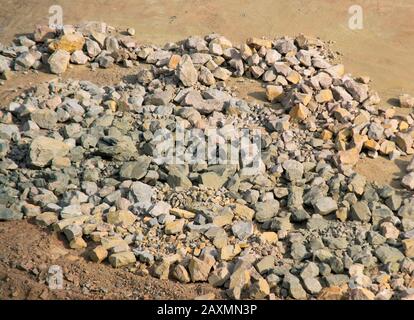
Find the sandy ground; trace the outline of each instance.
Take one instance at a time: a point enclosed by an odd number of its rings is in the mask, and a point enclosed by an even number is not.
[[[132,27],[137,31],[136,38],[143,43],[163,44],[169,41],[181,40],[190,35],[203,35],[213,32],[220,32],[236,43],[240,43],[250,36],[263,36],[271,38],[283,35],[295,35],[302,33],[333,41],[333,48],[343,54],[341,58],[348,71],[355,75],[369,75],[373,82],[372,87],[379,91],[383,104],[392,105],[400,93],[414,94],[414,66],[412,62],[414,45],[414,0],[358,0],[364,11],[364,30],[353,31],[348,28],[348,9],[356,0],[291,0],[287,1],[273,0],[127,0],[120,1],[102,0],[77,1],[73,0],[0,0],[0,42],[9,43],[16,35],[31,32],[35,24],[48,24],[48,7],[58,4],[62,6],[64,23],[69,24],[90,20],[100,20],[121,28]],[[51,257],[51,248],[64,248],[64,243],[59,238],[24,221],[0,224],[0,298],[60,299],[141,298],[189,299],[213,289],[205,285],[191,285],[185,286],[141,276],[122,270],[114,270],[108,266],[88,263],[82,256],[82,252],[71,252]],[[376,159],[364,159],[358,163],[356,170],[366,176],[368,180],[399,187],[399,181],[409,158],[400,159],[394,162],[380,157]],[[137,70],[118,67],[92,72],[86,67],[73,67],[62,78],[87,79],[102,85],[111,84],[130,78]],[[29,72],[15,77],[0,88],[0,106],[5,105],[23,90],[41,81],[49,80],[57,76],[48,74]],[[70,289],[59,292],[50,291],[31,270],[57,261],[64,266],[70,278],[65,280]],[[237,89],[241,97],[251,101],[261,101],[264,89],[256,82],[231,80],[230,85]],[[93,283],[94,290],[81,289],[88,283]],[[27,264],[33,268],[26,268]]]
[[[216,298],[221,298],[224,293],[205,284],[193,284],[183,285],[173,281],[161,280],[139,274],[139,270],[114,269],[106,263],[98,264],[89,261],[84,257],[86,250],[73,250],[68,247],[66,241],[61,237],[26,221],[0,223],[0,299],[137,299],[191,299],[209,293],[214,294]],[[63,288],[50,290],[47,281],[47,271],[51,265],[57,265],[62,268],[63,278]]]

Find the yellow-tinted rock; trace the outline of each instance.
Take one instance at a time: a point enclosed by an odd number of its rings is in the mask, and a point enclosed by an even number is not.
[[[354,125],[360,125],[365,124],[369,122],[369,118],[367,114],[365,112],[361,112],[355,117],[354,122],[353,120]]]
[[[334,111],[334,115],[337,120],[343,123],[348,121],[351,119],[351,115],[349,111],[343,108],[338,108]]]
[[[57,232],[61,232],[66,226],[73,224],[78,224],[80,225],[84,223],[88,218],[88,216],[84,215],[76,217],[64,219],[60,220],[57,222],[53,224],[53,230]]]
[[[408,130],[409,126],[409,124],[405,121],[401,121],[399,125],[399,130],[402,132],[404,132]]]
[[[345,73],[345,68],[343,64],[337,64],[339,65],[332,66],[325,70],[328,73],[333,77],[336,78],[341,78]]]
[[[241,252],[241,249],[239,245],[237,244],[235,245],[228,245],[221,248],[220,253],[220,259],[226,261],[233,259],[236,256]]]
[[[272,41],[253,37],[252,38],[248,38],[246,42],[248,46],[258,49],[261,47],[271,48],[272,46]]]
[[[380,145],[375,140],[369,139],[366,141],[365,141],[363,145],[364,147],[365,148],[372,151],[378,151],[380,149]]]
[[[176,69],[181,60],[181,56],[175,54],[173,55],[172,55],[170,59],[168,64],[168,68],[174,70]]]
[[[332,287],[323,288],[320,293],[318,297],[319,300],[341,300],[344,298],[344,294],[343,289],[337,286],[330,286]]]
[[[117,211],[109,212],[107,216],[107,222],[114,225],[118,225],[127,226],[131,225],[135,222],[136,218],[136,216],[131,212],[127,210],[119,210]]]
[[[69,158],[65,157],[57,157],[52,160],[52,166],[56,168],[66,168],[71,166],[71,162]]]
[[[124,266],[135,263],[136,261],[135,255],[131,252],[120,252],[122,253],[117,253],[110,255],[108,261],[109,259],[110,264],[115,268],[123,267]]]
[[[347,128],[340,130],[337,134],[337,140],[344,141],[348,141],[353,135],[352,130],[348,128]]]
[[[335,147],[337,151],[344,151],[348,149],[347,146],[348,145],[346,141],[338,139],[337,139],[335,143]]]
[[[196,215],[195,213],[183,209],[175,208],[171,208],[169,211],[169,213],[176,216],[176,217],[188,219],[194,219]]]
[[[122,238],[114,236],[110,236],[112,237],[107,237],[101,238],[101,242],[102,246],[106,249],[109,249],[120,245],[124,245],[126,242]]]
[[[395,149],[396,147],[394,142],[393,141],[385,140],[385,141],[381,143],[380,148],[380,153],[384,155],[388,155],[392,153]]]
[[[322,131],[321,137],[324,141],[328,141],[332,139],[333,135],[334,134],[330,131],[325,129],[325,130]]]
[[[341,221],[344,222],[347,220],[348,212],[348,210],[344,207],[339,208],[336,212],[336,218]]]
[[[251,221],[253,219],[255,212],[254,210],[244,205],[236,203],[235,205],[234,203],[233,212],[234,214],[239,217],[243,220]]]
[[[105,103],[112,112],[116,112],[117,110],[117,105],[116,101],[112,100],[109,100],[105,102]]]
[[[276,243],[278,241],[278,237],[276,232],[268,231],[270,232],[263,232],[260,236],[260,238],[264,241],[269,243],[272,244]]]
[[[72,239],[69,245],[71,249],[79,249],[86,248],[87,246],[87,244],[82,237],[78,237],[73,239]]]
[[[289,73],[289,74],[286,78],[288,81],[294,84],[298,84],[301,80],[302,79],[301,75],[296,71],[294,70]]]
[[[89,235],[92,241],[97,242],[101,242],[101,240],[108,236],[108,232],[104,231],[94,231]]]
[[[38,225],[45,227],[57,222],[58,220],[57,214],[54,212],[45,212],[36,216],[35,221]]]
[[[374,300],[375,298],[375,294],[365,288],[356,288],[351,290],[349,298],[351,299],[349,300]]]
[[[99,263],[103,261],[108,255],[108,251],[102,246],[97,246],[97,247],[90,251],[89,255],[90,259],[94,262],[98,262]]]
[[[180,233],[183,231],[184,223],[185,223],[185,219],[179,219],[177,220],[171,221],[166,223],[165,225],[165,229],[164,230],[165,234],[170,235]]]
[[[78,33],[73,33],[75,34],[68,34],[64,35],[59,39],[53,42],[49,45],[49,49],[53,51],[60,50],[64,50],[71,53],[78,50],[82,50],[85,43],[85,40],[82,34]]]
[[[266,95],[267,99],[271,102],[275,101],[277,98],[281,97],[284,91],[283,92],[283,87],[281,86],[268,85],[266,88]]]
[[[224,208],[226,209],[221,210],[218,215],[214,216],[212,219],[212,223],[217,226],[221,227],[231,224],[234,216],[233,211],[228,208]]]
[[[249,294],[252,299],[263,299],[267,297],[270,293],[270,289],[269,285],[265,279],[263,278],[259,278],[259,280],[253,284],[250,288],[250,292]]]
[[[299,102],[303,104],[305,106],[307,106],[311,100],[312,99],[312,95],[311,94],[301,93],[297,93],[295,96]]]
[[[378,282],[379,285],[383,285],[387,284],[390,280],[391,276],[385,273],[383,273],[381,274],[375,278],[376,282]]]
[[[333,95],[331,90],[329,89],[323,89],[325,90],[321,90],[315,97],[315,100],[319,103],[323,103],[328,102],[333,100]]]
[[[388,119],[393,118],[395,114],[395,109],[391,108],[390,108],[386,110],[385,113],[385,117]]]
[[[309,115],[309,111],[305,106],[301,104],[296,104],[291,110],[289,114],[291,118],[291,120],[297,121],[301,121],[305,120],[308,116]]]
[[[354,133],[352,138],[354,145],[359,151],[360,152],[364,144],[368,139],[369,138],[365,135],[355,134]]]
[[[409,258],[414,258],[414,238],[410,238],[412,239],[407,239],[402,241],[404,252],[405,256]]]
[[[338,160],[340,164],[347,165],[355,165],[359,160],[359,150],[356,148],[351,148],[351,149],[338,152]]]

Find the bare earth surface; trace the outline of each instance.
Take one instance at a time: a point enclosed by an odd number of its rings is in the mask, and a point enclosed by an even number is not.
[[[143,43],[162,44],[169,41],[181,40],[191,35],[204,35],[214,31],[221,33],[235,42],[241,42],[250,36],[263,36],[271,38],[282,35],[292,36],[302,33],[334,41],[333,48],[343,54],[341,58],[348,71],[355,75],[369,75],[373,82],[372,87],[378,91],[384,105],[394,105],[394,100],[401,93],[414,94],[413,65],[414,33],[414,2],[406,0],[358,0],[364,11],[364,30],[353,31],[348,28],[348,9],[356,1],[298,0],[283,1],[269,0],[168,0],[125,0],[121,1],[101,0],[78,1],[72,0],[0,0],[0,42],[8,43],[18,34],[31,32],[35,24],[47,24],[49,6],[58,4],[62,6],[64,23],[69,24],[90,20],[100,20],[117,27],[133,27],[137,30],[136,38]],[[190,299],[212,291],[218,299],[222,293],[206,285],[183,285],[170,281],[164,281],[141,275],[138,271],[116,270],[105,264],[99,265],[88,262],[79,251],[65,249],[65,242],[56,235],[24,221],[0,223],[0,299]],[[357,171],[366,176],[368,180],[399,187],[398,179],[404,174],[404,169],[411,158],[403,158],[393,162],[379,156],[377,159],[363,159],[357,165]],[[102,85],[132,80],[136,70],[118,67],[92,72],[86,67],[75,67],[66,72],[62,78],[87,79]],[[53,79],[55,75],[31,72],[18,75],[0,87],[0,107],[8,103],[23,90],[32,86],[36,83]],[[263,102],[264,90],[260,84],[246,79],[243,83],[233,78],[229,85],[236,88],[240,96],[250,101]],[[44,282],[45,272],[51,264],[61,265],[64,272],[65,290],[50,290]]]
[[[97,264],[88,261],[83,257],[84,250],[77,251],[69,248],[63,239],[45,229],[41,229],[27,221],[0,223],[0,299],[137,299],[190,299],[209,293],[214,293],[217,298],[221,298],[221,293],[205,284],[194,284],[184,285],[166,280],[160,280],[147,276],[139,275],[139,270],[129,270],[115,269],[105,264]],[[45,281],[48,268],[52,265],[59,265],[62,269],[64,277],[64,288],[60,290],[49,290],[48,285]]]

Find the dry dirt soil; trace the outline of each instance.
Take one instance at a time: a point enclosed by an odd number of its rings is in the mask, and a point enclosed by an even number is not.
[[[120,1],[106,0],[0,0],[0,42],[9,43],[17,35],[31,32],[35,24],[47,24],[50,5],[60,5],[63,9],[63,22],[68,25],[90,20],[99,20],[120,28],[132,27],[136,29],[136,38],[143,43],[163,44],[169,41],[181,40],[191,35],[203,35],[217,31],[236,43],[240,43],[250,36],[263,36],[271,38],[284,35],[294,36],[301,33],[332,41],[334,49],[342,54],[341,59],[349,72],[355,75],[368,75],[372,80],[372,87],[379,92],[384,105],[393,106],[400,93],[414,94],[414,66],[413,62],[414,40],[414,0],[358,0],[358,4],[362,6],[364,15],[364,26],[362,30],[352,30],[348,29],[349,7],[355,4],[356,0],[288,0],[124,0]],[[27,221],[0,223],[0,299],[189,299],[211,292],[218,298],[222,297],[222,292],[201,284],[182,285],[171,281],[161,281],[142,274],[138,271],[116,270],[105,264],[99,265],[88,262],[81,251],[68,250],[64,241],[55,234],[41,229]],[[356,169],[370,180],[399,187],[399,179],[404,173],[405,167],[410,158],[406,157],[393,162],[380,157],[376,159],[364,159],[359,162]],[[114,84],[122,80],[129,81],[137,70],[116,67],[109,70],[99,70],[92,72],[86,67],[73,67],[62,78],[87,79],[102,85]],[[41,81],[49,80],[56,77],[48,74],[31,72],[18,75],[0,87],[0,109],[22,91]],[[261,102],[264,90],[258,82],[232,80],[229,84],[247,100]],[[52,263],[63,267],[65,290],[49,290],[44,280],[45,271]]]

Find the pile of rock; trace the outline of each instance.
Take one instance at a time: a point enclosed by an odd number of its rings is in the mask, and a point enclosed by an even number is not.
[[[411,154],[413,149],[413,116],[395,117],[393,110],[380,108],[378,95],[368,88],[369,78],[355,79],[345,73],[342,65],[333,63],[329,51],[321,41],[301,36],[294,39],[285,37],[273,41],[253,38],[237,48],[222,35],[212,34],[205,37],[191,37],[180,43],[170,43],[163,47],[139,47],[116,37],[106,36],[101,24],[85,24],[89,28],[65,29],[57,40],[55,32],[43,28],[37,29],[35,48],[40,40],[55,52],[47,58],[50,66],[82,57],[83,49],[102,66],[108,62],[139,60],[143,64],[137,70],[137,83],[100,87],[88,81],[55,81],[38,85],[2,108],[0,116],[0,220],[32,218],[39,224],[64,233],[71,247],[77,249],[87,248],[92,261],[101,262],[107,259],[113,267],[131,266],[132,271],[148,272],[157,277],[187,282],[207,281],[213,286],[225,288],[231,298],[331,298],[372,299],[413,298],[414,291],[414,203],[410,196],[400,194],[393,188],[370,183],[362,176],[354,172],[352,166],[362,156]],[[259,165],[252,170],[250,162],[241,161],[231,165],[206,161],[176,164],[159,160],[159,149],[169,136],[178,136],[180,125],[186,129],[217,129],[213,138],[217,140],[219,149],[227,149],[226,136],[231,129],[258,129],[262,135],[253,145],[260,153]],[[237,97],[224,83],[231,76],[247,76],[264,81],[270,105],[252,105]],[[193,135],[182,141],[180,152],[192,154],[200,142]],[[207,160],[216,156],[216,149],[207,155]]]
[[[60,28],[53,28],[48,26],[38,25],[31,36],[20,36],[16,38],[13,45],[8,47],[0,45],[0,73],[3,79],[8,79],[12,74],[11,70],[18,71],[25,71],[31,69],[39,70],[40,69],[47,70],[55,74],[61,74],[65,72],[70,63],[78,65],[82,65],[90,63],[93,68],[98,67],[107,68],[116,63],[122,64],[126,67],[133,67],[133,61],[137,60],[136,51],[139,47],[135,40],[131,38],[132,28],[127,34],[123,35],[116,32],[115,28],[101,22],[87,22],[78,26],[66,25]]]

